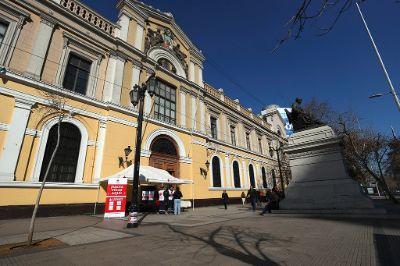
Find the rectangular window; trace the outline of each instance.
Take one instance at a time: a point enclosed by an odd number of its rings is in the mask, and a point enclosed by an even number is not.
[[[154,117],[159,120],[172,124],[176,124],[176,89],[166,84],[159,80],[158,79],[156,90],[155,88],[154,103]]]
[[[70,54],[63,83],[63,87],[69,90],[82,94],[86,94],[87,87],[90,73],[91,62],[81,58],[73,54]]]
[[[230,126],[231,142],[232,145],[236,145],[236,133],[235,128],[234,126]]]
[[[210,117],[210,118],[211,134],[212,138],[217,139],[217,119],[214,117]]]
[[[260,153],[263,154],[262,143],[262,142],[261,138],[258,138],[259,150]]]
[[[0,22],[0,47],[2,46],[5,35],[7,31],[8,26],[9,25],[3,22]]]
[[[250,150],[251,150],[250,139],[250,133],[248,132],[246,132],[246,139],[247,149]]]

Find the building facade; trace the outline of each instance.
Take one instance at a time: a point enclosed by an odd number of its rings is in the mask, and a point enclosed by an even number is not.
[[[247,191],[250,185],[260,188],[273,186],[272,173],[278,169],[277,160],[270,151],[269,143],[274,140],[285,142],[284,134],[250,110],[225,95],[222,89],[216,89],[203,81],[203,63],[205,59],[201,52],[189,39],[175,22],[172,14],[162,12],[135,0],[120,0],[116,4],[119,13],[117,22],[111,22],[77,0],[2,0],[0,7],[0,206],[24,206],[33,204],[56,142],[58,125],[60,121],[61,143],[50,171],[41,203],[50,205],[104,202],[105,196],[104,186],[99,189],[99,180],[120,171],[133,160],[133,152],[125,158],[124,149],[135,145],[138,110],[130,102],[129,93],[134,85],[143,83],[154,73],[159,83],[154,96],[146,94],[144,109],[143,140],[141,150],[141,164],[164,169],[179,178],[194,180],[194,184],[182,186],[184,198],[189,199],[193,196],[200,203],[220,198],[222,190],[226,189],[231,197],[239,197],[242,191]]]

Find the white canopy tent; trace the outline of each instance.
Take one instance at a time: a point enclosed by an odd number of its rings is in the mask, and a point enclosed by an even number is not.
[[[193,184],[193,181],[191,180],[180,179],[172,176],[165,170],[160,169],[149,166],[140,166],[139,173],[139,182],[149,184]],[[104,182],[109,178],[120,178],[127,177],[129,182],[133,180],[133,165],[130,166],[115,174],[101,179],[100,182]]]
[[[193,180],[181,179],[174,177],[165,170],[160,169],[149,166],[140,166],[139,173],[139,183],[142,184],[177,184],[175,185],[182,184],[194,184]],[[132,165],[113,175],[105,177],[99,180],[99,190],[98,188],[97,198],[94,209],[94,213],[95,215],[96,206],[98,201],[100,186],[101,182],[106,182],[110,178],[127,178],[128,182],[133,180],[133,174],[134,168],[133,170],[134,165]],[[192,192],[192,207],[194,210],[194,203],[193,186],[191,190]]]

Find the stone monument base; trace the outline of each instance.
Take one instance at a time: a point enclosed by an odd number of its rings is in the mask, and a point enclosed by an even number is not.
[[[340,141],[336,136],[333,130],[328,126],[322,126],[320,127],[306,130],[293,134],[288,140],[289,143],[285,151],[289,157],[292,180],[285,192],[286,197],[280,204],[280,210],[314,210],[341,210],[372,210],[374,207],[372,200],[367,197],[362,191],[361,186],[348,175],[346,171],[341,150]]]

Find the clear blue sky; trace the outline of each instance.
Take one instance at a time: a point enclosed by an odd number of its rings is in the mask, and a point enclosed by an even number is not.
[[[326,26],[332,17],[328,15],[316,23],[309,23],[301,39],[288,41],[277,53],[270,53],[276,43],[286,32],[284,25],[293,14],[300,1],[286,0],[249,0],[243,1],[217,0],[144,0],[145,3],[161,10],[173,13],[176,21],[198,48],[202,50],[206,58],[204,69],[204,80],[217,88],[222,88],[232,99],[239,98],[243,106],[250,107],[258,114],[263,105],[275,103],[283,107],[290,106],[296,96],[301,96],[306,102],[314,96],[319,100],[327,100],[335,110],[340,112],[353,111],[359,114],[362,127],[373,126],[379,131],[389,135],[391,124],[400,136],[400,114],[397,110],[391,95],[368,100],[368,96],[378,92],[389,93],[389,88],[355,7],[350,8],[342,17],[332,32],[322,37],[317,37],[318,27]],[[400,30],[400,4],[392,0],[378,1],[368,0],[362,6],[367,21],[396,88],[400,93]],[[85,3],[115,22],[117,13],[114,0],[81,0]],[[214,67],[215,63],[219,66],[219,70]]]

